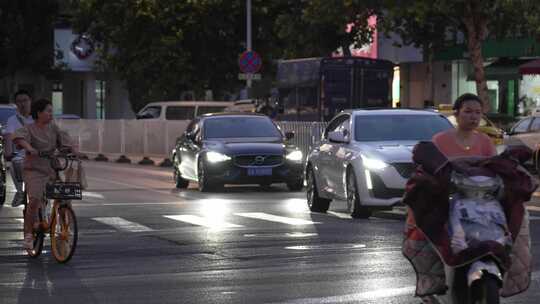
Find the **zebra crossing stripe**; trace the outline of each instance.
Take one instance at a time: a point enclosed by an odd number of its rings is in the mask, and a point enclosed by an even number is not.
[[[235,213],[235,215],[248,218],[259,219],[268,221],[281,223],[293,225],[306,225],[319,224],[319,222],[315,222],[307,220],[302,219],[285,217],[281,216],[278,216],[270,214],[258,212],[254,212],[252,213]]]
[[[225,222],[221,220],[215,218],[209,217],[202,217],[194,215],[184,214],[186,215],[164,215],[164,217],[174,220],[192,224],[195,225],[202,226],[213,229],[218,229],[233,228],[244,227],[241,225],[239,225]]]
[[[130,232],[149,232],[154,230],[141,224],[128,221],[120,217],[97,217],[91,219],[113,227],[121,231]]]

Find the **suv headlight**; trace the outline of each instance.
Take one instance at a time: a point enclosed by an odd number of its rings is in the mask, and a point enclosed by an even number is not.
[[[364,165],[367,169],[376,170],[381,170],[389,166],[388,165],[388,164],[381,160],[374,158],[370,158],[363,155],[361,155],[362,160]]]
[[[210,151],[206,153],[206,157],[209,162],[214,163],[226,161],[231,159],[232,158],[224,154],[212,151]]]
[[[292,152],[291,152],[286,155],[286,159],[293,161],[298,161],[296,162],[302,161],[303,157],[303,155],[301,151],[300,150],[296,150]]]

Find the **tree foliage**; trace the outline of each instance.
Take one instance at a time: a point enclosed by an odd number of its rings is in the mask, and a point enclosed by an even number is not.
[[[74,21],[79,31],[88,33],[101,44],[101,66],[119,73],[121,78],[126,79],[134,109],[138,109],[149,100],[179,98],[181,91],[195,89],[199,94],[206,89],[212,89],[219,98],[225,91],[234,92],[244,85],[237,79],[239,54],[245,50],[246,22],[245,0],[193,0],[189,1],[167,0],[120,0],[116,1],[98,0],[81,0]],[[352,0],[342,1],[252,0],[253,49],[263,56],[263,77],[274,77],[274,63],[276,59],[315,56],[328,56],[340,46],[347,46],[355,42],[360,44],[369,40],[370,30],[367,26],[367,17],[373,12],[364,9],[369,1]],[[347,24],[351,24],[351,32],[346,31]]]
[[[28,70],[42,74],[51,71],[53,55],[53,28],[58,12],[58,1],[52,0],[13,0],[9,1],[0,1],[0,78],[8,77],[12,82],[17,71]]]

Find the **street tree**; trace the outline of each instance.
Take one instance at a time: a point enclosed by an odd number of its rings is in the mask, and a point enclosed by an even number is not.
[[[350,56],[350,46],[360,47],[371,41],[372,34],[374,29],[368,26],[368,18],[376,14],[380,6],[377,1],[363,1],[359,0],[337,1],[314,0],[310,1],[297,1],[291,0],[282,2],[286,9],[282,9],[275,22],[275,28],[278,36],[284,43],[282,58],[288,58],[330,56],[340,47],[345,55]]]
[[[134,1],[126,0],[111,1],[101,0],[81,0],[74,18],[76,30],[87,33],[99,43],[100,60],[99,65],[104,69],[116,72],[126,82],[133,108],[135,112],[151,100],[178,99],[183,91],[194,90],[199,97],[207,89],[211,89],[217,98],[223,97],[225,93],[237,91],[243,85],[238,79],[238,56],[246,49],[246,14],[245,1],[239,0],[178,1],[174,0],[153,1],[149,0]],[[253,5],[253,48],[263,56],[263,77],[273,77],[272,63],[276,54],[283,50],[274,29],[275,15],[288,7],[283,5],[284,1],[272,1],[254,0]]]
[[[53,62],[53,32],[54,24],[58,15],[59,4],[57,0],[20,0],[16,1],[0,1],[0,79],[5,78],[7,86],[4,90],[11,96],[16,86],[16,74],[21,71],[29,71],[41,74],[47,74],[52,70]]]
[[[401,5],[403,1],[389,0],[384,0],[384,9],[378,17],[378,29],[387,36],[396,35],[400,38],[400,41],[395,43],[398,48],[407,45],[411,45],[422,50],[423,55],[423,59],[426,64],[426,80],[424,83],[424,100],[430,101],[434,101],[434,94],[432,85],[433,81],[433,63],[435,53],[443,49],[449,45],[449,38],[454,37],[456,29],[447,23],[447,16],[426,1],[415,1],[406,5]]]

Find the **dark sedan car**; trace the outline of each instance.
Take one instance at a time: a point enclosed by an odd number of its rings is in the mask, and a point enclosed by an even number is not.
[[[198,181],[199,191],[212,191],[225,184],[258,184],[262,186],[267,186],[273,183],[286,183],[289,189],[293,191],[301,190],[303,183],[303,157],[302,152],[292,145],[288,144],[288,139],[292,138],[293,133],[286,134],[285,139],[282,133],[269,117],[260,114],[240,113],[217,113],[200,116],[191,121],[183,135],[178,138],[172,157],[174,164],[174,177],[177,188],[187,188],[189,181]]]

